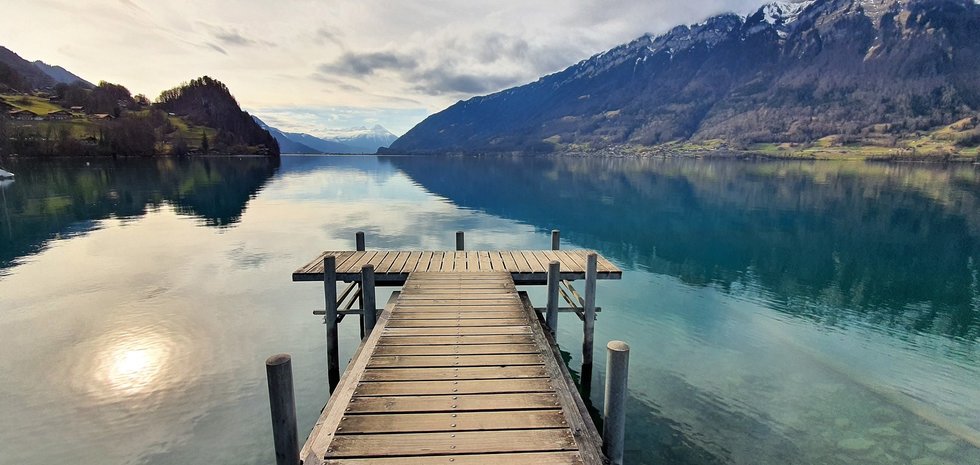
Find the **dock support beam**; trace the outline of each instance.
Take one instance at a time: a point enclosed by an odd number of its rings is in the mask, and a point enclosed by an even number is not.
[[[588,254],[586,267],[584,307],[584,318],[583,327],[584,331],[583,344],[583,363],[581,377],[583,390],[587,393],[591,391],[591,387],[593,364],[594,341],[595,309],[597,270],[597,255],[595,252]]]
[[[552,250],[560,250],[560,230],[554,229],[551,233],[551,246]]]
[[[329,393],[332,394],[340,379],[339,362],[338,323],[336,276],[336,260],[334,256],[325,256],[324,261],[324,274],[323,278],[325,302],[325,312],[324,321],[326,328],[326,340],[328,387]]]
[[[549,264],[547,279],[547,299],[546,322],[550,332],[554,337],[557,332],[558,322],[558,318],[560,270],[560,262],[552,260]]]
[[[374,265],[367,264],[362,267],[361,272],[361,291],[362,303],[363,325],[363,337],[369,337],[376,323],[377,316],[375,286]]]
[[[287,354],[279,354],[268,358],[266,362],[267,380],[268,384],[276,460],[277,465],[299,465],[300,463],[293,381],[291,366],[291,357]]]
[[[622,465],[624,452],[627,387],[629,356],[629,345],[621,341],[612,341],[607,344],[607,357],[605,387],[604,393],[602,449],[610,461],[610,465]]]
[[[456,234],[456,251],[460,251],[464,250],[464,232],[462,231],[457,231]]]

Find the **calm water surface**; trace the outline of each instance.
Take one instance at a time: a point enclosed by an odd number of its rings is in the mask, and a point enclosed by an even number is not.
[[[549,248],[551,228],[562,229],[563,248],[594,248],[625,270],[622,281],[599,281],[596,372],[590,401],[600,407],[605,342],[622,338],[632,345],[627,450],[628,464],[980,464],[980,173],[971,166],[951,167],[830,163],[679,160],[369,157],[295,157],[272,163],[263,159],[32,161],[3,161],[18,177],[0,190],[0,464],[119,464],[274,463],[263,366],[266,356],[283,351],[293,354],[301,431],[309,431],[326,399],[323,328],[310,312],[322,304],[320,285],[290,282],[290,273],[321,250],[353,248],[354,231],[366,230],[369,248],[451,249],[455,230],[466,230],[468,249]],[[574,371],[580,365],[580,326],[574,316],[562,315],[559,338]],[[353,324],[341,324],[341,358],[349,358],[358,338]],[[542,289],[529,288],[533,299],[543,303]]]

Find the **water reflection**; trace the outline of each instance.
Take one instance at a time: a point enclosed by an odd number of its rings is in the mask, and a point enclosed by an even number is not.
[[[534,224],[544,231],[558,226],[569,241],[600,250],[629,268],[671,275],[693,285],[718,285],[726,289],[746,287],[772,293],[779,310],[832,324],[856,318],[904,332],[908,330],[942,334],[973,340],[980,338],[980,315],[974,265],[980,258],[980,177],[972,167],[932,167],[853,163],[753,163],[694,160],[503,157],[472,158],[450,157],[394,157],[389,160],[426,188],[462,206]]]
[[[161,375],[167,371],[167,366],[170,361],[170,348],[158,341],[147,340],[143,338],[121,338],[111,343],[105,348],[105,352],[100,355],[101,360],[96,371],[112,396],[119,395],[129,395],[143,393],[159,387],[155,384],[161,380]]]
[[[17,258],[32,255],[43,249],[51,239],[88,232],[96,220],[114,217],[131,219],[140,217],[164,204],[173,205],[180,213],[200,218],[205,226],[224,227],[238,222],[247,203],[277,171],[279,160],[257,158],[131,159],[49,160],[15,159],[4,162],[18,174],[16,182],[6,181],[3,186],[3,200],[5,240],[0,241],[0,275]]]

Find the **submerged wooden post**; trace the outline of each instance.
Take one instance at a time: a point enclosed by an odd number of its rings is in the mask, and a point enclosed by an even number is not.
[[[587,369],[590,381],[593,362],[594,334],[595,312],[595,302],[597,271],[597,254],[593,252],[587,255],[587,261],[585,283],[584,312],[584,320],[583,325],[584,329],[583,348],[583,374]]]
[[[323,281],[324,287],[325,311],[324,321],[326,328],[326,340],[328,387],[329,393],[332,394],[340,379],[339,362],[338,323],[336,277],[336,259],[333,255],[324,257],[323,265],[324,269]]]
[[[355,235],[355,241],[356,251],[365,251],[365,237],[363,231],[358,231]]]
[[[551,240],[552,244],[551,246],[552,250],[559,250],[560,248],[560,231],[556,229],[551,231]]]
[[[376,323],[377,314],[376,309],[375,280],[374,271],[374,266],[370,264],[362,266],[361,273],[361,286],[363,322],[363,338],[370,335]]]
[[[456,234],[456,251],[460,251],[464,250],[464,232],[462,231],[457,231]]]
[[[559,296],[560,266],[560,262],[552,260],[549,264],[547,279],[547,301],[546,322],[550,332],[553,336],[557,334],[558,318]]]
[[[276,460],[277,465],[299,465],[300,463],[293,381],[291,367],[291,357],[287,354],[279,354],[268,358],[266,362],[267,377]]]
[[[605,387],[604,393],[602,449],[610,461],[610,465],[623,465],[625,434],[625,424],[629,354],[629,345],[621,341],[612,341],[607,344],[607,357]]]

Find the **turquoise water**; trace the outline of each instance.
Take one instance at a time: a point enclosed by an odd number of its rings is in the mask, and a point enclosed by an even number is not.
[[[627,449],[627,463],[716,464],[980,464],[980,263],[980,173],[974,167],[815,162],[729,162],[702,160],[544,158],[294,157],[275,163],[256,158],[177,160],[2,161],[18,178],[0,188],[0,464],[50,463],[105,464],[273,463],[263,362],[270,353],[293,354],[301,431],[308,432],[326,399],[323,329],[311,311],[323,304],[319,285],[290,282],[290,273],[321,250],[352,248],[355,231],[365,230],[369,249],[444,249],[452,247],[455,230],[465,230],[468,249],[549,248],[551,228],[562,229],[563,248],[594,248],[625,270],[623,280],[598,283],[597,364],[589,400],[600,407],[605,342],[619,338],[632,344]],[[580,363],[580,325],[573,315],[561,315],[559,338],[574,371]],[[341,325],[341,359],[349,358],[358,340],[353,322]],[[542,289],[528,288],[533,300],[543,302]]]

